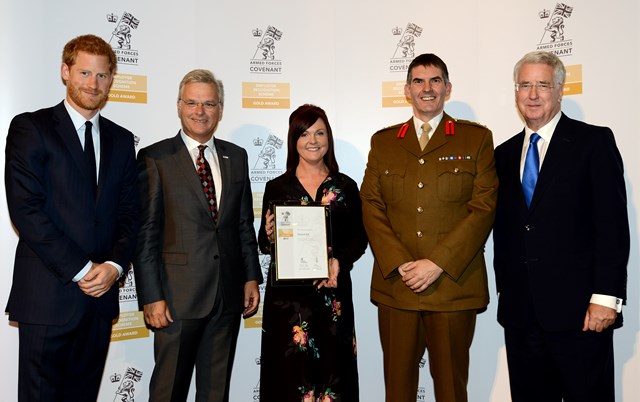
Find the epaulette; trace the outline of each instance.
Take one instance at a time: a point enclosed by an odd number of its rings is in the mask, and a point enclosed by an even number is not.
[[[399,123],[380,129],[374,133],[374,135],[384,131],[391,130],[397,130],[401,128],[405,123]]]
[[[457,119],[453,118],[453,121],[454,119],[455,123],[469,125],[483,128],[487,129],[488,128],[487,126],[477,122],[466,120],[461,119]]]

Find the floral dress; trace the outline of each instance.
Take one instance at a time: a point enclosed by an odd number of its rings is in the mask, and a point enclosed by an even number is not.
[[[261,251],[266,254],[270,252],[270,244],[266,234],[264,216],[271,201],[297,201],[301,203],[320,202],[331,207],[331,222],[332,256],[339,260],[340,268],[337,289],[324,288],[318,290],[314,285],[274,286],[271,280],[267,280],[263,311],[260,378],[260,402],[338,402],[359,402],[359,390],[357,364],[357,354],[350,272],[354,262],[366,251],[367,239],[362,222],[361,205],[357,184],[346,175],[339,173],[333,177],[327,177],[312,198],[294,175],[283,175],[268,182],[264,194],[261,226],[259,232],[259,243]]]

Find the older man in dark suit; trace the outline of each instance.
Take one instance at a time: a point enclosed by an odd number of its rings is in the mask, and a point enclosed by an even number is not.
[[[66,99],[55,107],[16,116],[11,123],[7,139],[5,181],[9,211],[20,238],[17,247],[12,288],[7,307],[10,319],[19,322],[19,401],[96,401],[110,339],[112,320],[118,316],[118,277],[127,269],[134,250],[139,220],[139,207],[133,134],[101,116],[99,112],[104,105],[116,70],[116,56],[108,43],[94,35],[83,35],[67,43],[63,52],[61,75],[67,90]]]
[[[247,316],[255,313],[259,302],[258,284],[262,282],[253,223],[253,209],[246,150],[213,136],[222,117],[224,99],[223,84],[207,70],[193,70],[185,76],[180,84],[177,108],[183,128],[176,136],[159,142],[141,150],[138,155],[139,179],[143,209],[139,245],[135,262],[136,283],[146,322],[155,330],[155,366],[150,385],[150,401],[186,401],[194,366],[196,370],[196,401],[220,402],[228,400],[230,376],[240,322],[240,314]]]
[[[512,397],[513,401],[550,402],[614,402],[613,329],[622,325],[621,307],[626,295],[626,271],[630,242],[622,161],[611,130],[571,119],[560,111],[566,70],[557,56],[546,52],[531,52],[523,57],[514,68],[516,103],[526,125],[523,131],[497,147],[495,155],[500,187],[494,234],[495,253],[494,266],[499,297],[498,320],[504,328]]]

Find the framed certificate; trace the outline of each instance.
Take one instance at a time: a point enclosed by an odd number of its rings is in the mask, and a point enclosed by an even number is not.
[[[274,252],[272,258],[276,263],[271,265],[275,270],[274,280],[276,284],[303,284],[319,279],[327,279],[329,275],[329,254],[330,240],[329,233],[330,215],[329,208],[324,205],[277,204],[273,203],[272,208],[275,223],[274,232]]]

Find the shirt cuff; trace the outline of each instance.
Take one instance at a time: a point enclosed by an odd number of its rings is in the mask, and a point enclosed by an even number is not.
[[[83,269],[76,274],[72,280],[73,282],[77,282],[79,281],[88,273],[92,266],[92,261],[89,261],[83,268]]]
[[[118,273],[118,278],[119,280],[122,276],[123,272],[123,268],[118,264],[112,261],[107,261],[105,262],[111,265],[117,269]]]
[[[590,303],[596,304],[615,309],[617,313],[620,313],[622,310],[623,299],[617,298],[614,296],[605,295],[597,294],[593,294],[590,300]]]
[[[90,260],[81,271],[76,274],[72,280],[73,282],[77,282],[83,279],[86,274],[88,273],[91,268],[93,264]],[[116,268],[118,272],[118,278],[119,280],[122,276],[123,272],[123,268],[118,264],[114,262],[110,261],[105,262],[109,264]]]

